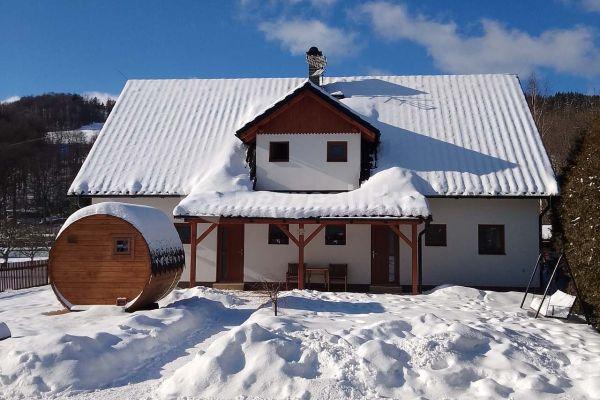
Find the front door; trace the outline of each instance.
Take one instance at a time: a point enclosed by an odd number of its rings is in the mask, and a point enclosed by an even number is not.
[[[372,225],[371,228],[371,283],[374,285],[398,285],[399,281],[399,241],[397,236],[389,227],[385,226]]]
[[[243,282],[244,240],[244,225],[240,224],[224,224],[218,226],[218,239],[217,282]]]

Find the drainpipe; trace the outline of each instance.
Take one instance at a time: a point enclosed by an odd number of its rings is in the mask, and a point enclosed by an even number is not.
[[[423,292],[422,291],[422,256],[423,252],[422,247],[422,239],[424,235],[427,231],[432,220],[432,216],[428,216],[426,220],[425,221],[425,226],[418,235],[418,269],[419,279],[418,283],[419,289],[419,293]]]

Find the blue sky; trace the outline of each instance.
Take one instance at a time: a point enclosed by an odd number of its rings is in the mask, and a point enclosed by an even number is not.
[[[522,79],[534,71],[548,83],[549,92],[569,90],[600,94],[600,0],[411,1],[277,0],[205,1],[167,0],[123,1],[20,1],[0,0],[0,99],[52,91],[81,93],[92,92],[118,94],[128,78],[304,76],[306,71],[303,53],[309,45],[316,44],[324,50],[329,60],[327,75],[476,73],[495,72],[518,73]]]

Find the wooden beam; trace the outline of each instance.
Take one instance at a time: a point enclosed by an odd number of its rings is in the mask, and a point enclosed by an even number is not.
[[[424,222],[422,217],[414,218],[337,218],[303,218],[299,219],[287,218],[247,217],[246,218],[236,217],[185,217],[185,221],[196,221],[200,223],[235,224],[296,224],[300,223],[311,224],[336,225],[345,224],[386,225],[406,225]]]
[[[419,286],[419,281],[418,258],[418,250],[417,229],[417,223],[412,224],[412,243],[411,247],[412,251],[412,294],[419,294],[420,287]]]
[[[304,243],[306,245],[312,241],[316,236],[325,226],[324,224],[320,224],[306,239]]]
[[[197,222],[193,221],[190,224],[190,234],[191,238],[190,242],[191,246],[190,257],[190,270],[189,287],[191,288],[195,286],[196,284],[195,280],[196,276],[196,247],[197,226]]]
[[[411,240],[405,235],[400,231],[399,226],[393,225],[389,225],[389,228],[400,238],[404,241],[410,246],[412,246]]]
[[[218,225],[217,223],[213,223],[196,239],[195,240],[195,244],[196,246],[208,236]]]
[[[300,246],[298,239],[296,239],[286,227],[282,224],[275,224],[279,229],[283,231],[286,236],[290,239],[298,246]]]
[[[300,222],[299,227],[298,241],[299,243],[298,248],[299,252],[298,259],[298,289],[304,289],[304,277],[305,273],[304,264],[304,248],[305,244],[304,239],[304,224]]]

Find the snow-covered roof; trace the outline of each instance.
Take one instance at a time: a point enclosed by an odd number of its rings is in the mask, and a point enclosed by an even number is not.
[[[115,202],[103,202],[88,206],[78,210],[69,217],[65,222],[58,233],[57,237],[73,223],[85,217],[96,215],[108,215],[120,218],[128,222],[136,228],[144,238],[152,254],[162,254],[176,250],[182,249],[182,243],[177,232],[169,218],[165,213],[158,209],[153,207]]]
[[[194,192],[181,201],[174,211],[174,215],[179,216],[282,218],[296,219],[320,217],[324,218],[351,217],[363,218],[368,217],[393,217],[397,218],[426,217],[430,215],[427,201],[413,184],[414,174],[396,167],[377,174],[355,190],[347,192],[327,194],[315,193],[282,193],[263,191],[242,190],[225,192],[205,191]]]
[[[341,91],[346,97],[338,101],[360,115],[380,131],[381,141],[375,174],[393,167],[412,171],[420,192],[426,196],[544,196],[557,194],[557,185],[551,166],[515,75],[493,74],[481,75],[324,77],[323,89],[329,93]],[[182,195],[205,192],[225,192],[249,187],[243,144],[234,136],[237,130],[284,96],[306,82],[305,78],[130,80],[126,85],[84,164],[69,190],[71,194],[98,195]]]

